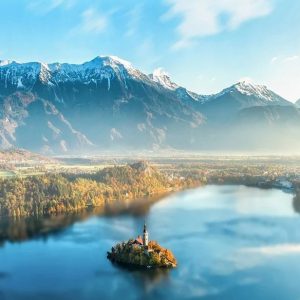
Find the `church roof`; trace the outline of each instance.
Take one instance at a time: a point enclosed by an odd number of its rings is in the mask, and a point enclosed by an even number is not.
[[[143,244],[143,240],[140,236],[136,238],[133,243],[136,244],[144,245]]]

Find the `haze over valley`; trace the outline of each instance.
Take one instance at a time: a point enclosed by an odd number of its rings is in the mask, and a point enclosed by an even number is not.
[[[200,95],[175,84],[167,73],[159,69],[150,74],[145,74],[128,62],[115,56],[98,56],[90,61],[80,64],[55,63],[49,64],[37,62],[23,63],[12,61],[1,61],[0,66],[0,144],[2,149],[22,148],[46,154],[72,154],[93,153],[103,150],[111,151],[154,150],[209,151],[284,153],[299,153],[300,112],[299,103],[294,104],[273,92],[265,86],[246,81],[238,82],[214,95]]]
[[[300,91],[300,1],[254,0],[117,0],[113,1],[71,0],[2,0],[0,6],[1,15],[0,38],[0,300],[138,300],[142,299],[153,300],[297,300],[300,294]]]

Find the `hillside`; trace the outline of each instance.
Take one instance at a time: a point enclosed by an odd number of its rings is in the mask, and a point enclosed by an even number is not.
[[[136,150],[178,149],[187,150],[220,150],[230,147],[235,150],[254,149],[263,136],[270,142],[261,147],[266,150],[283,149],[277,142],[283,136],[287,137],[290,144],[290,150],[299,149],[299,139],[297,133],[299,129],[299,116],[297,107],[264,86],[243,81],[235,84],[214,95],[200,95],[174,83],[167,73],[159,69],[148,76],[126,61],[114,56],[100,56],[82,64],[55,63],[49,64],[35,62],[22,64],[12,61],[2,62],[0,66],[0,148],[5,149],[19,147],[44,153],[89,153],[101,150],[117,150],[121,151]],[[247,146],[236,142],[241,139],[237,130],[241,126],[251,133],[247,141]],[[260,128],[260,137],[256,136],[252,126],[258,123],[263,124],[267,122],[270,126]],[[280,122],[290,114],[295,122]],[[272,122],[270,123],[270,113],[265,113],[266,106],[268,111],[273,110]],[[253,116],[244,118],[247,108]],[[277,127],[282,129],[276,134]],[[273,106],[279,107],[275,112]],[[270,129],[273,134],[269,135]],[[280,107],[291,107],[286,109]]]
[[[16,177],[9,179],[0,179],[0,215],[18,216],[58,214],[58,213],[82,210],[87,208],[100,207],[104,208],[119,200],[121,204],[127,201],[152,194],[165,192],[177,186],[175,181],[170,182],[165,175],[161,174],[157,169],[144,162],[139,162],[134,164],[120,167],[116,167],[106,168],[94,174],[81,174],[77,175],[71,174],[57,175],[53,174],[41,175],[26,177]]]
[[[54,161],[57,163],[54,159],[35,153],[22,149],[10,149],[6,150],[0,150],[0,164],[2,165],[7,164],[16,165],[25,164],[23,165],[30,164],[42,164],[53,163]]]

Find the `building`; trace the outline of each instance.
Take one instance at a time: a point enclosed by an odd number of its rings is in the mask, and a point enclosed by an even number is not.
[[[149,239],[149,235],[147,229],[146,224],[144,224],[143,235],[144,236],[139,235],[136,239],[131,242],[133,243],[131,243],[133,247],[143,247],[148,250]]]
[[[146,227],[146,223],[144,223],[143,238],[143,245],[146,247],[148,247],[149,237],[148,232]]]

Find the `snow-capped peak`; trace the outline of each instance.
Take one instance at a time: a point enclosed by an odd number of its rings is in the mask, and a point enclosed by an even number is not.
[[[83,65],[94,66],[92,67],[107,66],[117,67],[121,66],[128,70],[130,70],[134,69],[134,68],[130,62],[113,55],[105,56],[101,55],[94,58],[94,59],[83,64]]]
[[[222,96],[230,94],[234,95],[239,97],[238,93],[244,95],[249,99],[245,102],[250,101],[253,105],[254,101],[257,105],[267,105],[271,104],[282,105],[290,105],[291,103],[270,90],[264,85],[260,85],[256,84],[250,79],[243,79],[235,84],[223,90],[219,93],[211,97],[211,99],[215,99]]]
[[[145,80],[150,78],[133,67],[131,63],[116,56],[98,56],[93,59],[82,64],[54,63],[48,64],[39,62],[19,63],[14,62],[10,63],[2,61],[0,67],[0,79],[5,77],[5,87],[11,86],[18,87],[22,86],[31,89],[34,85],[37,79],[46,84],[53,86],[59,84],[60,82],[75,81],[80,81],[86,84],[98,84],[104,80],[107,84],[109,90],[112,78],[117,78],[123,82],[127,89],[127,81],[131,79]]]
[[[10,64],[14,62],[15,61],[7,60],[0,60],[0,67],[3,66],[9,65]]]
[[[159,67],[160,68],[156,68],[153,72],[153,76],[156,77],[162,77],[166,76],[169,77],[169,75],[163,68]]]
[[[164,87],[168,89],[174,90],[178,88],[179,87],[176,83],[172,82],[170,78],[168,73],[162,68],[158,68],[154,70],[152,74],[149,75],[150,78],[154,81],[158,83]]]
[[[242,77],[244,78],[240,78],[238,81],[238,83],[244,84],[247,85],[247,84],[251,85],[255,85],[255,83],[253,79],[249,77]]]
[[[255,83],[251,80],[242,80],[244,81],[240,81],[234,85],[233,86],[236,90],[245,95],[252,96],[250,95],[254,95],[260,98],[267,100],[272,101],[273,97],[274,96],[272,92],[268,90],[268,89],[265,85],[261,85],[253,84]]]
[[[128,69],[133,68],[132,63],[126,60],[125,60],[113,55],[111,55],[107,57],[111,58],[110,59],[120,64],[121,64]]]

